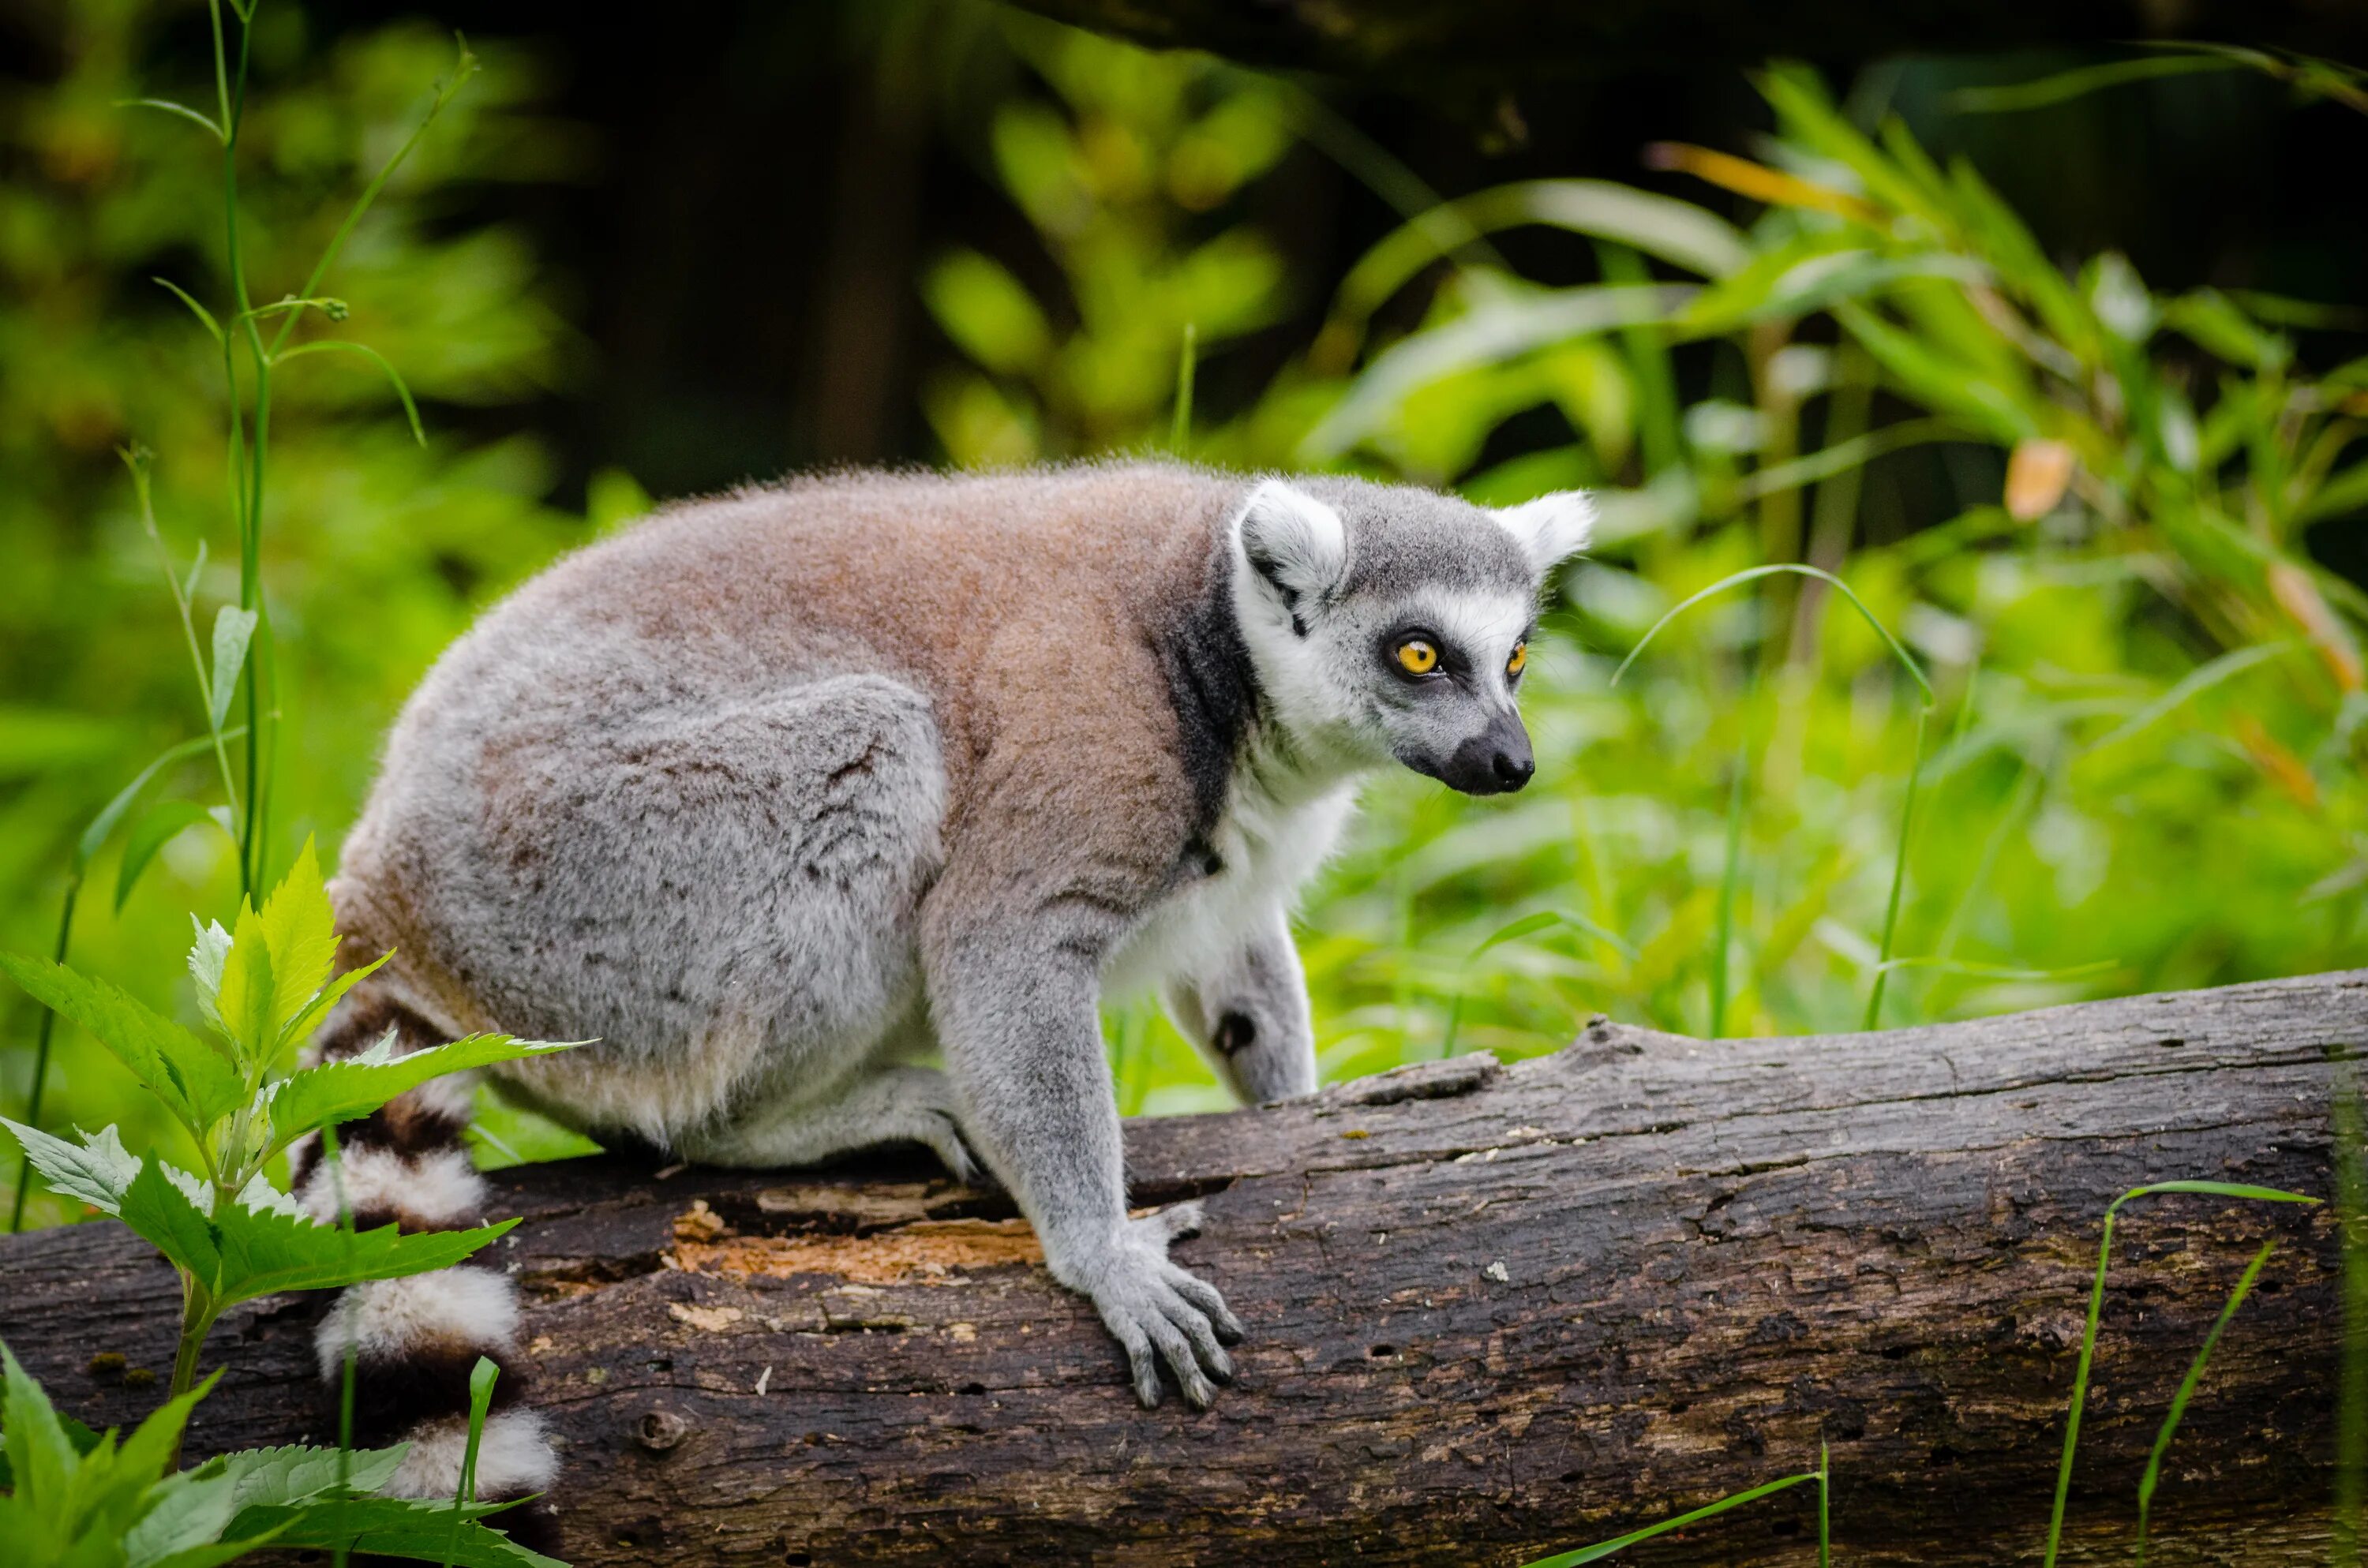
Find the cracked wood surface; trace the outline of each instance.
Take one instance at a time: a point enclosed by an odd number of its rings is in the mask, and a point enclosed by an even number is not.
[[[1864,1035],[1704,1043],[1597,1020],[1567,1051],[1501,1069],[1484,1057],[1429,1063],[1258,1111],[1130,1123],[1127,1152],[1139,1205],[1203,1196],[1210,1229],[1176,1256],[1220,1287],[1253,1332],[1214,1410],[1138,1409],[1091,1310],[1053,1285],[1009,1206],[888,1159],[822,1173],[653,1172],[647,1164],[603,1157],[500,1173],[496,1202],[527,1219],[501,1255],[526,1288],[535,1401],[564,1437],[567,1554],[577,1564],[810,1562],[1508,1563],[1608,1535],[1834,1455],[1836,1541],[1854,1563],[2036,1561],[2102,1208],[2143,1181],[2195,1176],[2328,1193],[2336,1060],[2368,1037],[2368,971]],[[2163,1408],[2253,1246],[2280,1244],[2191,1406],[2155,1506],[2157,1563],[2323,1562],[2339,1306],[2331,1214],[2168,1196],[2124,1210],[2071,1515],[2069,1562],[2125,1557],[2136,1481]],[[136,1419],[155,1395],[86,1369],[97,1352],[167,1368],[177,1301],[170,1274],[116,1224],[92,1224],[0,1241],[0,1330],[65,1409],[97,1426]],[[283,1297],[230,1312],[209,1348],[230,1371],[192,1426],[192,1452],[325,1436],[333,1424],[310,1372],[314,1303]],[[1808,1562],[1813,1498],[1801,1487],[1634,1556],[1640,1562]]]

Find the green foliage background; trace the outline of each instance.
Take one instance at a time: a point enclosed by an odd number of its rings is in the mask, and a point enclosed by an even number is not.
[[[2119,257],[2048,258],[1976,179],[1934,167],[1864,105],[1839,111],[1804,74],[1771,75],[1777,142],[1664,154],[1702,176],[1698,204],[1575,178],[1434,199],[1306,91],[1189,56],[1156,57],[1026,19],[975,17],[949,34],[1017,62],[972,152],[1035,242],[1031,268],[982,239],[936,253],[910,281],[951,346],[919,393],[942,459],[963,465],[1164,448],[1244,469],[1336,464],[1508,501],[1570,483],[1606,491],[1601,547],[1565,576],[1527,696],[1542,776],[1518,799],[1469,802],[1411,777],[1376,779],[1356,839],[1306,903],[1300,925],[1327,1076],[1454,1050],[1547,1051],[1596,1010],[1679,1031],[1742,1034],[1857,1028],[1868,1005],[1907,789],[1918,782],[1885,1024],[2344,966],[2368,953],[2359,590],[2309,561],[2305,528],[2360,526],[2368,381],[2340,321],[2295,301],[2156,293]],[[0,947],[49,948],[68,846],[95,808],[162,748],[199,730],[171,603],[113,449],[134,439],[155,449],[159,517],[179,560],[211,539],[200,618],[233,597],[218,366],[158,274],[211,298],[221,288],[212,149],[184,123],[113,106],[146,93],[201,99],[202,62],[162,43],[186,17],[141,0],[66,12],[63,75],[0,121]],[[265,563],[287,693],[280,837],[334,845],[368,783],[378,737],[427,664],[484,602],[640,503],[630,475],[605,476],[582,514],[552,506],[554,463],[533,435],[456,435],[589,374],[560,289],[518,229],[478,221],[486,190],[576,177],[577,130],[548,118],[534,55],[481,44],[485,64],[357,234],[331,287],[427,406],[425,450],[368,368],[321,356],[288,371],[276,422]],[[451,42],[425,24],[312,42],[301,13],[265,11],[248,180],[261,296],[293,288],[348,193],[407,130]],[[119,912],[108,850],[74,931],[75,963],[187,1017],[187,910],[228,912],[236,875],[218,835],[185,833]],[[1256,213],[1281,159],[1312,144],[1392,195],[1410,222],[1341,277],[1300,276]],[[1873,632],[1816,585],[1770,578],[1689,611],[1613,687],[1612,668],[1667,609],[1733,572],[1788,559],[1834,570],[1916,652],[1938,691],[1918,776],[1917,698]],[[178,1155],[173,1131],[101,1051],[64,1031],[43,1123],[122,1124],[128,1144]],[[1153,1008],[1118,1004],[1109,1025],[1128,1110],[1206,1108],[1222,1096]],[[1213,413],[1177,399],[1183,344],[1211,370],[1310,297],[1331,304],[1256,395]],[[1871,537],[1861,505],[1888,451],[1941,446],[1960,481],[1909,532]],[[1595,281],[1554,288],[1524,277],[1497,248],[1511,228],[1552,230],[1591,259]],[[0,1105],[19,1115],[29,1089],[34,1007],[0,999]],[[490,1159],[572,1146],[524,1119],[500,1115]],[[211,798],[201,758],[163,791]],[[186,80],[154,80],[144,62],[188,57]]]

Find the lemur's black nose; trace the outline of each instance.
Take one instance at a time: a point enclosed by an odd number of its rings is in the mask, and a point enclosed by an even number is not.
[[[1535,773],[1533,758],[1525,751],[1518,755],[1499,751],[1493,759],[1493,772],[1499,788],[1508,792],[1520,790]]]

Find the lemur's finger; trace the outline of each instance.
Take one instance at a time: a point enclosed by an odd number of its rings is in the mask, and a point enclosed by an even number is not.
[[[1231,1383],[1234,1373],[1231,1360],[1220,1342],[1213,1324],[1206,1313],[1178,1292],[1173,1292],[1161,1303],[1169,1322],[1183,1332],[1190,1342],[1199,1364],[1220,1383]]]
[[[1161,1401],[1162,1392],[1156,1359],[1150,1338],[1137,1324],[1121,1312],[1104,1313],[1104,1322],[1121,1344],[1129,1362],[1131,1381],[1139,1403],[1146,1409],[1156,1408]]]
[[[1147,1316],[1144,1326],[1172,1370],[1187,1402],[1197,1409],[1206,1409],[1214,1398],[1214,1388],[1202,1371],[1193,1344],[1177,1324],[1156,1312]]]
[[[1171,1264],[1167,1266],[1165,1277],[1171,1288],[1202,1312],[1214,1325],[1218,1339],[1226,1344],[1238,1343],[1247,1337],[1246,1329],[1215,1289],[1190,1272]]]
[[[1172,1205],[1136,1222],[1143,1232],[1163,1249],[1174,1241],[1199,1234],[1204,1226],[1205,1215],[1198,1199]]]

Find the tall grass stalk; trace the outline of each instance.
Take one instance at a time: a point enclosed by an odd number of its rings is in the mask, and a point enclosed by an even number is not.
[[[2355,1060],[2339,1064],[2331,1117],[2334,1140],[2334,1167],[2341,1251],[2342,1327],[2335,1441],[2336,1465],[2330,1568],[2360,1568],[2362,1492],[2368,1489],[2368,1143]]]
[[[2065,1512],[2100,1318],[2112,1243],[2118,1214],[2123,1206],[2137,1199],[2156,1195],[2192,1194],[2263,1202],[2317,1204],[2319,1199],[2284,1190],[2237,1184],[2181,1180],[2146,1185],[2130,1189],[2115,1199],[2106,1210],[2062,1449],[2042,1568],[2055,1568],[2058,1555]]]
[[[1798,574],[1824,584],[1842,594],[1881,638],[1920,691],[1923,699],[1918,710],[1914,751],[1903,809],[1886,912],[1864,1027],[1873,1029],[1884,994],[1904,881],[1910,830],[1924,761],[1926,720],[1938,700],[1929,679],[1904,645],[1840,578],[1817,567],[1796,562],[1779,562],[1738,571],[1689,596],[1656,619],[1617,666],[1610,683],[1614,687],[1663,630],[1690,608],[1735,586],[1778,574]],[[1731,791],[1726,824],[1726,840],[1713,967],[1710,1035],[1717,1039],[1724,1031],[1727,1001],[1727,952],[1732,935],[1733,906],[1739,865],[1745,764],[1739,761]]]
[[[2137,1491],[2137,1516],[2136,1563],[2143,1568],[2149,1532],[2151,1504],[2159,1481],[2161,1466],[2215,1346],[2251,1290],[2276,1244],[2274,1240],[2265,1243],[2254,1256],[2192,1362],[2158,1432]]]

